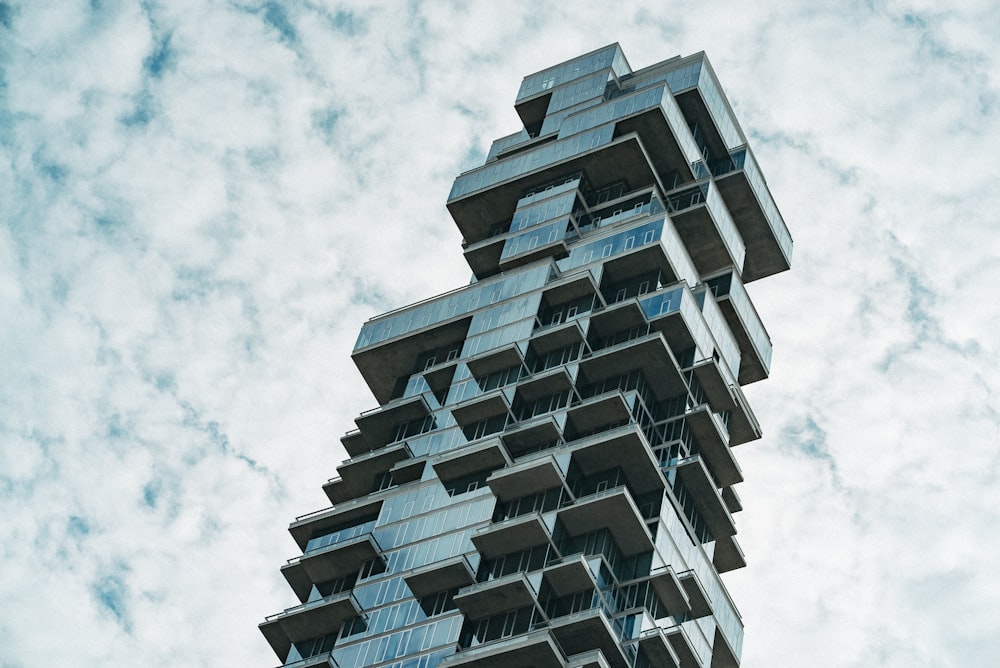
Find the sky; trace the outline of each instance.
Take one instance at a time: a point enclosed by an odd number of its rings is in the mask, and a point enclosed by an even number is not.
[[[492,140],[520,129],[512,103],[523,76],[618,40],[633,68],[705,50],[721,80],[795,240],[792,270],[748,286],[775,346],[771,379],[745,387],[765,436],[735,451],[745,474],[737,523],[748,566],[723,577],[746,623],[743,666],[985,667],[1000,655],[1000,336],[1000,61],[1000,7],[994,2],[561,2],[225,2],[0,1],[0,666],[76,665],[227,666],[277,665],[256,624],[296,602],[278,567],[299,552],[285,528],[295,517],[328,506],[321,488],[345,456],[339,439],[360,412],[378,405],[348,357],[362,323],[374,315],[468,283],[459,236],[444,206],[454,176],[481,163]]]

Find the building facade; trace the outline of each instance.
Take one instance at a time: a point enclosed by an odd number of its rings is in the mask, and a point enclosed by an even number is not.
[[[324,487],[332,507],[298,518],[289,529],[302,552],[280,569],[301,603],[266,619],[260,629],[285,666],[618,668],[738,666],[743,623],[719,575],[745,565],[732,515],[742,507],[734,486],[744,479],[732,447],[760,438],[760,428],[740,387],[768,376],[772,343],[743,285],[789,268],[792,240],[705,54],[674,58],[633,72],[617,43],[526,77],[514,103],[524,129],[494,142],[484,164],[456,178],[447,205],[464,238],[463,251],[476,279],[470,285],[372,319],[362,329],[352,357],[380,405],[361,415],[341,441],[350,457]]]

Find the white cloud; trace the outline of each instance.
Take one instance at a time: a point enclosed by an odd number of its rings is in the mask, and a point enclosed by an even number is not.
[[[78,3],[0,5],[0,489],[1,639],[6,665],[113,665],[139,653],[152,665],[268,665],[276,663],[255,624],[294,602],[277,569],[296,549],[282,529],[293,517],[324,505],[320,486],[344,456],[337,438],[373,400],[348,359],[357,331],[370,315],[461,285],[469,279],[444,202],[453,177],[482,159],[490,140],[518,129],[512,104],[521,76],[618,39],[637,68],[680,53],[707,51],[748,134],[796,242],[793,271],[749,286],[776,346],[772,379],[747,388],[766,438],[736,451],[746,475],[739,535],[751,565],[727,578],[747,625],[743,665],[938,666],[987,665],[1000,648],[995,495],[1000,417],[996,240],[998,119],[997,9],[987,2],[944,10],[933,4],[638,3],[633,11],[596,4],[380,3],[226,5]]]

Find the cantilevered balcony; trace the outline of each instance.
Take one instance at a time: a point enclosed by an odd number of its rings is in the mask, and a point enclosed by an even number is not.
[[[378,516],[383,504],[384,494],[378,495],[373,494],[342,503],[333,507],[316,511],[299,517],[289,525],[289,532],[301,550],[305,550],[311,538],[320,535],[338,527],[348,527],[366,522]]]
[[[593,557],[589,559],[580,554],[576,554],[562,559],[546,567],[542,573],[543,580],[557,597],[565,597],[582,591],[599,589],[593,572],[601,566],[590,563],[601,564],[602,557]]]
[[[374,536],[370,532],[311,551],[291,560],[280,570],[294,591],[300,596],[300,600],[304,600],[303,591],[306,597],[312,584],[325,582],[360,571],[367,561],[379,557],[382,551]]]
[[[743,481],[744,477],[729,445],[729,437],[720,418],[713,413],[707,406],[702,405],[686,413],[684,418],[698,443],[701,454],[720,486],[729,486]]]
[[[567,668],[610,668],[610,663],[604,658],[603,653],[599,650],[591,650],[583,653],[570,656],[567,661]]]
[[[466,555],[460,555],[447,559],[434,562],[410,571],[404,578],[407,585],[415,597],[420,598],[441,592],[469,585],[475,582],[475,572]]]
[[[283,612],[269,617],[259,627],[261,631],[277,655],[283,658],[287,656],[293,643],[300,642],[337,631],[346,619],[357,616],[361,611],[360,605],[352,592],[343,592],[287,609]]]
[[[719,573],[729,572],[746,566],[746,561],[745,556],[735,537],[731,536],[725,537],[726,536],[716,539],[713,560],[713,564]]]
[[[648,529],[630,493],[623,487],[616,487],[584,498],[559,511],[558,519],[569,536],[577,536],[603,529],[607,529],[625,557],[652,550],[653,544]]]
[[[550,630],[560,646],[567,655],[573,655],[597,649],[601,651],[608,664],[614,668],[628,668],[630,662],[624,653],[620,644],[619,637],[609,619],[601,608],[593,608],[556,618],[550,620]]]
[[[722,489],[722,496],[727,508],[732,514],[740,511],[743,509],[742,502],[738,494],[735,490],[733,486],[727,486]]]
[[[348,460],[337,469],[340,477],[330,481],[323,486],[328,498],[335,504],[347,502],[371,492],[377,477],[393,468],[395,464],[410,457],[409,449],[405,443],[400,443],[393,446],[363,454]]]
[[[686,571],[678,574],[678,578],[684,588],[686,594],[690,605],[690,614],[692,618],[696,619],[707,616],[712,614],[712,602],[698,575],[693,571]]]
[[[668,642],[673,650],[678,660],[678,664],[679,668],[709,668],[705,661],[701,659],[683,625],[677,625],[663,630],[664,637]]]
[[[422,394],[391,402],[381,407],[363,413],[355,421],[367,444],[377,449],[393,441],[396,428],[400,425],[427,417],[431,412]]]
[[[558,442],[562,435],[562,428],[553,415],[545,414],[509,427],[500,435],[511,456],[515,458],[534,451],[541,447]]]
[[[465,363],[475,378],[484,378],[495,372],[521,365],[525,362],[523,353],[517,344],[510,344],[493,349],[470,359]]]
[[[791,236],[768,188],[762,173],[749,147],[743,147],[731,153],[729,157],[712,165],[712,171],[721,194],[746,245],[746,255],[742,275],[745,282],[749,282],[790,269],[792,242]]]
[[[768,377],[772,353],[772,342],[742,282],[732,271],[724,271],[706,279],[705,283],[710,286],[720,309],[740,350],[741,358],[738,381],[742,386]]]
[[[686,591],[677,575],[672,567],[668,565],[650,572],[650,583],[661,602],[672,616],[690,611],[691,607]]]
[[[510,235],[506,238],[499,260],[498,266],[501,271],[508,271],[546,257],[557,259],[565,258],[569,252],[568,244],[577,234],[568,216],[553,222],[526,229]]]
[[[573,441],[567,449],[571,454],[571,460],[583,476],[589,476],[614,468],[620,468],[629,487],[634,494],[641,495],[665,488],[665,482],[659,466],[639,426],[634,423]]]
[[[731,646],[726,636],[718,627],[715,632],[711,664],[712,668],[739,668],[740,662],[740,650]]]
[[[638,644],[640,651],[644,653],[652,665],[658,668],[681,668],[681,660],[663,630],[659,628],[652,628],[644,631],[639,635]]]
[[[595,352],[609,346],[607,342],[616,340],[616,336],[620,338],[622,334],[646,328],[647,323],[645,315],[635,298],[617,302],[595,312],[590,316],[589,337],[592,346],[596,346]],[[597,342],[605,342],[599,346]]]
[[[428,350],[438,350],[462,343],[466,338],[472,318],[460,312],[447,320],[442,314],[424,313],[427,308],[436,306],[438,311],[447,312],[440,296],[423,305],[416,305],[387,314],[365,325],[379,337],[365,343],[368,339],[363,337],[352,355],[352,359],[379,403],[384,404],[390,401],[399,378],[412,374],[418,356]],[[429,323],[423,327],[418,326],[420,317],[426,317]]]
[[[681,461],[677,466],[677,472],[688,491],[694,498],[700,514],[708,526],[713,536],[717,539],[721,537],[735,535],[736,529],[732,517],[702,460],[699,456],[693,456]]]
[[[464,255],[467,262],[474,275],[480,280],[500,272],[499,262],[508,236],[505,232],[497,235],[488,237],[471,244],[464,244]]]
[[[565,486],[565,473],[552,455],[545,455],[529,459],[496,471],[487,480],[487,484],[499,501],[506,502],[550,489]]]
[[[745,248],[743,241],[715,185],[709,179],[671,192],[666,195],[667,208],[674,225],[683,241],[690,257],[698,271],[702,275],[728,267],[735,267],[741,271],[744,262]]]
[[[493,471],[504,467],[510,464],[510,459],[499,437],[490,437],[462,447],[435,460],[432,464],[438,477],[447,488],[447,482],[485,471]]]
[[[569,426],[574,434],[588,434],[610,426],[618,426],[630,420],[632,407],[630,400],[620,391],[613,391],[594,396],[572,406],[566,414]]]
[[[639,301],[652,328],[663,333],[671,349],[677,351],[681,351],[696,347],[705,356],[711,355],[715,348],[715,342],[695,297],[686,285],[679,284],[674,286],[669,286],[649,295],[643,296]]]
[[[466,586],[455,595],[454,600],[456,605],[469,620],[477,620],[537,604],[537,592],[526,574],[517,572],[499,578]]]
[[[456,421],[460,426],[465,427],[472,425],[487,419],[499,416],[511,416],[511,408],[510,395],[514,394],[512,388],[500,388],[460,403],[452,407],[451,412]]]
[[[474,533],[471,539],[477,550],[486,558],[492,558],[546,544],[552,545],[551,533],[541,514],[535,513],[529,513],[518,517],[495,523],[481,529]]]
[[[561,365],[534,374],[520,381],[517,385],[515,399],[524,402],[529,402],[568,390],[573,388],[575,380],[568,365]]]
[[[615,135],[615,127],[611,124],[554,141],[499,160],[462,174],[454,182],[447,206],[465,240],[470,245],[488,237],[494,225],[512,216],[518,201],[526,190],[552,181],[567,174],[585,171],[593,187],[599,189],[623,180],[636,187],[659,183],[650,155],[636,132]]]
[[[641,370],[648,385],[659,398],[666,398],[678,395],[687,390],[687,386],[675,359],[665,338],[658,331],[602,350],[586,357],[580,364],[580,378],[587,383],[594,383],[610,378],[620,376],[634,370]]]
[[[565,657],[546,628],[526,634],[514,636],[509,638],[464,649],[442,661],[441,668],[511,668],[518,667],[549,668],[566,668]]]
[[[534,353],[541,355],[585,341],[586,322],[579,319],[574,319],[560,324],[551,324],[537,329],[533,334],[529,342],[530,348]]]
[[[734,446],[761,438],[760,425],[743,392],[727,366],[712,357],[695,363],[693,371],[708,400],[711,411],[718,413],[729,410],[729,444]]]

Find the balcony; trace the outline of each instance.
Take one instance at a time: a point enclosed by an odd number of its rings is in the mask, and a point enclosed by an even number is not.
[[[467,244],[464,249],[464,256],[475,277],[480,280],[498,273],[500,269],[499,265],[502,252],[507,238],[506,233],[495,236],[489,237],[472,244]]]
[[[729,432],[729,443],[734,446],[758,439],[762,436],[759,424],[741,389],[727,367],[715,359],[709,358],[696,363],[692,368],[707,398],[713,412],[730,411]]]
[[[591,566],[590,561],[581,554],[576,554],[558,561],[546,567],[542,574],[543,581],[549,585],[556,596],[563,597],[587,590],[596,590],[598,586],[592,569],[600,568],[597,566]],[[602,560],[600,557],[590,558],[598,563]]]
[[[529,402],[567,390],[572,389],[574,385],[574,380],[567,366],[558,366],[532,375],[523,380],[517,385],[515,399],[525,402]]]
[[[649,154],[636,133],[614,135],[614,126],[605,126],[549,143],[488,164],[460,175],[453,184],[447,207],[463,236],[470,245],[488,237],[493,225],[511,217],[523,192],[533,187],[545,184],[565,175],[585,170],[594,189],[599,189],[623,180],[636,187],[659,182]]]
[[[713,564],[719,573],[729,572],[746,566],[746,561],[745,556],[735,537],[731,536],[720,538],[716,540],[713,559]]]
[[[502,443],[498,437],[490,437],[480,441],[464,446],[450,453],[445,457],[434,461],[432,465],[439,479],[447,487],[447,482],[483,471],[500,469],[510,464],[510,460]]]
[[[568,424],[576,434],[587,434],[610,425],[618,425],[631,420],[631,402],[619,391],[613,391],[592,397],[572,406],[566,414]]]
[[[699,656],[686,631],[683,626],[679,625],[663,630],[663,634],[673,650],[678,660],[678,664],[679,668],[708,668]]]
[[[711,478],[700,457],[694,456],[682,460],[676,467],[677,473],[687,489],[694,499],[700,514],[705,521],[714,538],[718,539],[723,537],[735,535],[736,529],[732,518],[719,492]]]
[[[347,619],[357,616],[362,611],[359,604],[352,592],[344,592],[288,609],[281,613],[268,617],[266,621],[258,626],[276,654],[284,660],[291,648],[292,643],[300,642],[337,631]]]
[[[658,628],[644,630],[640,635],[637,643],[640,649],[650,661],[650,664],[659,668],[681,668],[681,660],[663,630]]]
[[[398,426],[403,424],[429,416],[431,411],[422,395],[419,395],[395,401],[381,407],[368,411],[354,420],[367,445],[373,449],[377,449],[395,440],[395,432]],[[348,454],[355,456],[361,454],[356,452]]]
[[[366,324],[362,331],[362,338],[351,357],[379,403],[384,404],[390,402],[399,377],[412,375],[417,357],[425,351],[447,349],[466,340],[472,317],[455,309],[455,315],[449,318],[444,315],[448,312],[446,300],[441,296],[380,317]],[[428,325],[420,326],[426,320]]]
[[[371,532],[309,552],[291,561],[280,569],[292,588],[302,601],[307,596],[312,584],[324,582],[358,572],[366,562],[381,555],[381,549]]]
[[[469,620],[477,620],[518,609],[536,605],[537,601],[537,592],[525,574],[518,572],[496,579],[467,586],[458,592],[454,599],[456,605]]]
[[[640,495],[664,488],[666,483],[658,464],[637,424],[630,424],[622,427],[603,432],[572,442],[569,448],[574,463],[579,467],[579,472],[584,476],[590,476],[612,468],[621,468],[631,492]]]
[[[720,486],[729,486],[743,481],[744,477],[729,445],[729,437],[719,419],[707,406],[700,406],[685,414],[684,418],[698,443],[701,455],[711,470]]]
[[[768,377],[772,354],[772,342],[742,282],[731,270],[705,279],[705,283],[710,286],[720,309],[739,348],[741,355],[738,381],[740,385],[745,385]]]
[[[535,668],[566,668],[564,656],[547,629],[541,629],[524,635],[520,635],[461,650],[440,663],[441,668],[509,668],[527,666]]]
[[[610,664],[604,657],[603,653],[599,650],[593,650],[570,656],[567,662],[567,668],[610,668]]]
[[[738,494],[732,486],[729,486],[722,489],[722,497],[729,512],[732,513],[740,512],[743,508],[741,500]]]
[[[698,575],[693,571],[686,571],[678,575],[679,580],[684,589],[690,604],[690,612],[691,618],[696,619],[710,615],[713,613],[711,600],[702,583]]]
[[[578,319],[574,319],[560,324],[552,324],[536,329],[529,342],[531,350],[537,354],[542,355],[581,342],[585,339],[585,332],[586,322]]]
[[[654,293],[640,298],[640,303],[653,330],[662,332],[671,350],[682,351],[693,347],[701,353],[701,357],[710,357],[716,347],[714,338],[694,296],[686,285],[680,284],[662,289]]]
[[[556,260],[567,257],[569,253],[569,243],[576,234],[568,217],[552,223],[545,224],[510,235],[505,240],[498,264],[499,270],[505,272],[547,257]]]
[[[609,665],[615,668],[628,668],[630,664],[621,647],[618,635],[601,608],[592,608],[551,620],[549,628],[559,645],[567,655],[574,655],[599,649]]]
[[[595,311],[590,317],[590,323],[589,332],[591,341],[597,341],[606,340],[620,333],[644,327],[647,323],[644,313],[635,299],[627,299]]]
[[[510,426],[501,434],[501,438],[512,457],[518,457],[526,453],[534,451],[540,446],[556,442],[562,437],[562,430],[553,415],[545,414],[517,424]]]
[[[438,561],[412,570],[404,579],[412,594],[417,598],[421,598],[444,591],[466,586],[475,582],[475,573],[466,555],[460,555],[442,561]]]
[[[719,628],[716,628],[711,663],[712,668],[739,668],[740,662],[739,652],[730,645],[725,634],[721,632]]]
[[[672,616],[690,611],[691,605],[684,587],[671,566],[665,566],[650,573],[650,583],[661,602]]]
[[[384,501],[382,497],[369,495],[332,507],[301,516],[291,523],[288,530],[301,550],[305,550],[310,538],[326,529],[339,525],[346,526],[367,521],[372,517],[377,517]]]
[[[592,383],[622,375],[637,369],[642,370],[644,378],[657,397],[663,399],[686,392],[687,386],[669,346],[662,334],[654,333],[617,345],[603,349],[585,358],[580,365],[580,378],[587,383]]]
[[[457,423],[464,428],[487,419],[503,415],[511,416],[511,405],[509,396],[507,388],[500,388],[453,406],[451,412]],[[512,389],[509,393],[513,394]]]
[[[370,492],[377,476],[393,468],[395,464],[410,457],[409,449],[404,442],[394,446],[374,451],[352,458],[337,468],[340,478],[329,481],[322,487],[333,504],[337,504],[347,502]]]
[[[493,524],[476,531],[471,539],[476,548],[484,558],[493,558],[545,544],[552,544],[551,534],[541,515],[536,513],[531,513]]]
[[[702,275],[725,268],[735,266],[738,271],[742,269],[745,253],[744,243],[715,185],[710,181],[705,181],[667,194],[667,210],[697,270]]]
[[[608,529],[619,548],[626,557],[648,551],[654,547],[645,522],[628,491],[622,486],[594,494],[558,511],[558,517],[569,536],[578,536],[602,529]]]
[[[505,502],[547,490],[565,485],[563,470],[551,455],[546,455],[541,457],[533,458],[494,472],[487,480],[487,484],[493,493],[500,501]]]
[[[746,245],[746,257],[742,274],[745,283],[790,269],[792,238],[767,186],[762,173],[752,153],[747,146],[732,152],[729,157],[712,166],[712,172],[719,190]]]

